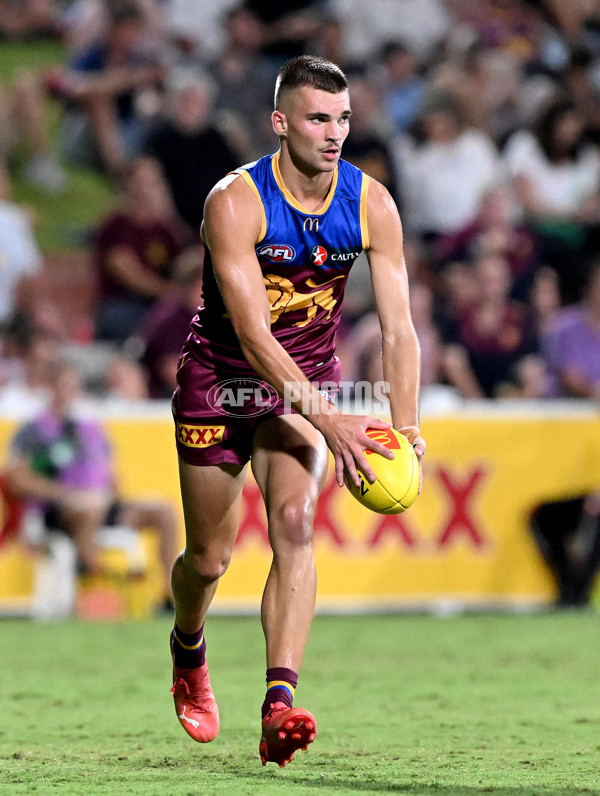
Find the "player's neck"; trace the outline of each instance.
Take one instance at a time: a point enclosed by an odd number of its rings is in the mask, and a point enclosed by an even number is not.
[[[288,151],[283,146],[279,153],[278,164],[280,175],[285,187],[292,195],[296,201],[310,212],[318,212],[326,202],[332,183],[334,172],[324,172],[306,173],[294,163]]]

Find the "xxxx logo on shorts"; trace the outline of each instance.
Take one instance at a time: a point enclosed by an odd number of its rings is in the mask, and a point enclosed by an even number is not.
[[[177,437],[178,441],[187,446],[197,448],[206,448],[219,443],[223,440],[225,426],[211,426],[191,425],[177,422]]]

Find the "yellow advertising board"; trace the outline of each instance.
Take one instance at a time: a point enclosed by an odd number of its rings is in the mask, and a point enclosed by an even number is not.
[[[315,519],[315,552],[318,575],[318,603],[321,609],[382,609],[461,604],[477,606],[530,605],[547,603],[554,595],[552,582],[529,531],[528,515],[542,501],[577,495],[600,487],[600,417],[589,411],[573,416],[561,411],[538,414],[460,414],[424,419],[423,432],[428,442],[423,491],[411,509],[401,515],[385,516],[371,513],[356,502],[345,488],[336,487],[331,468]],[[172,423],[167,409],[163,415],[114,417],[103,420],[114,447],[117,481],[124,497],[159,495],[180,506]],[[256,610],[270,563],[263,500],[250,472],[246,484],[238,539],[231,566],[221,582],[213,607],[224,610]],[[15,422],[0,421],[0,458],[3,462]]]

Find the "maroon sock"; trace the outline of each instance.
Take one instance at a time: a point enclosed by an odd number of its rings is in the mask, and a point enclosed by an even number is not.
[[[276,702],[283,703],[291,708],[293,704],[294,693],[297,685],[298,677],[297,673],[292,670],[281,667],[268,668],[266,673],[267,691],[262,707],[262,717],[264,718],[269,711],[272,704]]]
[[[171,643],[175,664],[179,668],[187,669],[202,666],[205,662],[205,652],[206,648],[203,631],[204,624],[197,633],[189,634],[184,633],[175,625],[171,635]]]

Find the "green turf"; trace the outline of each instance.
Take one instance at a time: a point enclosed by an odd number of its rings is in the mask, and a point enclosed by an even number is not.
[[[400,794],[458,796],[491,793],[501,796],[600,794],[600,716],[599,685],[600,635],[596,613],[529,616],[467,616],[447,619],[419,616],[318,618],[314,624],[296,701],[314,710],[319,724],[319,737],[307,754],[299,753],[288,768],[261,767],[258,756],[257,713],[262,697],[264,670],[262,633],[257,619],[210,618],[207,630],[212,677],[222,713],[221,735],[209,746],[195,745],[177,724],[169,692],[168,622],[107,624],[6,622],[0,624],[2,659],[0,691],[0,794],[210,794],[357,794]]]

